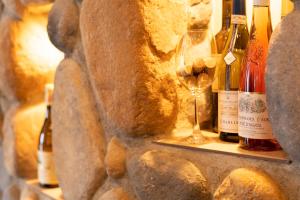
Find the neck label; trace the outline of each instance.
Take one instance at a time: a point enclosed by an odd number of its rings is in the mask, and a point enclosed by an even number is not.
[[[226,64],[227,65],[231,65],[236,59],[236,58],[232,52],[230,51],[229,51],[224,58],[224,60]]]
[[[244,24],[245,26],[247,19],[245,15],[232,15],[231,19],[231,23],[234,24]]]
[[[253,3],[254,6],[269,6],[270,2],[270,0],[254,0]]]

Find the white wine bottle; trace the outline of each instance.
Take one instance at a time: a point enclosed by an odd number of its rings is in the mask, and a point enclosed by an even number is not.
[[[220,139],[225,141],[232,142],[239,142],[238,133],[238,93],[241,65],[247,45],[249,39],[249,35],[247,26],[246,9],[246,5],[245,0],[233,0],[232,14],[231,19],[231,25],[229,37],[225,46],[223,53],[223,63],[219,69],[219,78],[218,107],[219,129]]]
[[[232,0],[223,0],[222,5],[223,12],[222,13],[222,27],[220,31],[216,34],[215,39],[216,37],[217,50],[218,54],[222,54],[226,44],[230,30],[231,18]],[[217,133],[218,131],[218,82],[218,78],[216,78],[213,83],[212,88],[212,125],[213,131]],[[218,77],[218,69],[219,67],[217,66],[215,74],[216,77]]]
[[[40,133],[38,148],[38,178],[39,182],[42,187],[51,188],[58,187],[58,181],[56,176],[55,169],[52,152],[52,137],[51,116],[51,108],[53,92],[53,85],[51,84],[47,84],[45,88],[45,99],[47,107],[46,115],[42,129]]]

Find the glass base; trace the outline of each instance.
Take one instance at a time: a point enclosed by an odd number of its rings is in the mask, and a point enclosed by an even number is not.
[[[207,137],[203,135],[200,129],[196,129],[198,128],[196,126],[193,130],[191,135],[185,138],[185,142],[189,143],[187,144],[197,145],[209,143],[213,141],[213,138]]]

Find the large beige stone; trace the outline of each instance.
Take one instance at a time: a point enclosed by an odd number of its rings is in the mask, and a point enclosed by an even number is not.
[[[119,132],[133,135],[156,134],[162,134],[170,131],[174,126],[178,109],[177,89],[173,53],[166,54],[162,52],[169,52],[175,49],[175,45],[179,39],[182,30],[176,25],[184,23],[184,19],[179,17],[185,15],[184,10],[178,1],[140,1],[134,0],[125,3],[123,0],[115,0],[111,1],[99,0],[100,1],[84,0],[81,6],[80,24],[82,37],[90,78],[97,101],[102,120],[106,127],[112,132]],[[162,20],[167,20],[168,25],[164,26]],[[153,25],[146,24],[147,21],[153,23]],[[163,8],[156,10],[161,5]],[[170,34],[170,38],[165,38]],[[168,9],[172,9],[173,13]]]
[[[4,116],[2,108],[1,110],[1,105],[0,108],[0,128],[1,126],[0,133],[0,143],[2,143],[3,137],[3,131],[2,131]]]
[[[65,59],[59,66],[56,73],[55,84],[53,110],[53,141],[54,159],[56,164],[57,174],[65,199],[69,200],[81,200],[90,199],[103,182],[106,176],[104,161],[104,153],[106,148],[104,134],[101,127],[101,123],[99,119],[92,93],[85,73],[76,62],[70,59]]]
[[[21,200],[39,200],[38,194],[36,194],[33,190],[29,189],[26,185],[22,190],[21,192],[20,199]]]
[[[65,53],[70,54],[73,50],[76,44],[76,42],[79,38],[79,11],[76,5],[74,0],[56,0],[49,15],[48,29],[48,33],[51,40],[56,47]]]
[[[5,114],[3,130],[4,135],[3,142],[3,149],[4,159],[5,165],[8,171],[11,175],[26,178],[36,178],[37,160],[37,152],[38,140],[40,132],[45,116],[45,104],[37,104],[39,105],[27,106],[21,106],[21,107],[17,105],[11,108],[9,112]]]
[[[0,3],[0,14],[1,16],[4,10],[4,4],[1,0]]]
[[[17,19],[21,19],[25,8],[19,0],[2,0],[3,4],[4,2],[5,9],[11,16]]]
[[[37,7],[30,9],[22,15],[22,20],[15,20],[4,14],[0,21],[0,76],[1,77],[0,88],[1,94],[10,101],[17,100],[24,102],[37,102],[43,99],[44,84],[54,81],[53,80],[55,68],[63,55],[57,51],[50,42],[46,31],[48,11],[41,10]]]
[[[116,178],[121,178],[124,174],[126,170],[126,151],[125,147],[120,141],[117,137],[113,137],[109,143],[108,145],[107,152],[105,158],[105,162],[107,174],[111,177]]]
[[[20,200],[20,189],[17,184],[12,184],[6,188],[3,192],[3,194],[2,199],[5,200]]]
[[[300,84],[300,70],[298,66],[300,65],[300,53],[298,50],[300,43],[299,31],[300,27],[299,21],[300,11],[298,10],[284,18],[284,20],[278,25],[271,38],[269,55],[268,60],[268,65],[266,75],[267,102],[268,104],[269,114],[274,134],[279,141],[284,150],[288,153],[293,160],[300,160],[300,133],[299,135],[300,127],[300,103],[300,88],[298,87]]]
[[[118,188],[114,188],[108,191],[101,196],[98,200],[132,200],[127,193],[127,192],[124,191],[123,188],[119,187]]]
[[[235,200],[242,200],[240,199],[247,200],[284,200],[286,199],[280,190],[277,184],[266,174],[260,171],[252,169],[241,168],[233,171],[224,179],[222,183],[217,190],[214,195],[214,200],[222,200],[226,199]]]
[[[140,1],[140,7],[145,25],[145,28],[149,35],[151,42],[155,49],[164,53],[168,53],[176,48],[181,36],[185,33],[187,24],[187,12],[186,12],[187,5],[185,1],[163,0],[152,0],[150,1]]]
[[[177,157],[176,154],[172,154],[167,152],[153,150],[145,153],[140,157],[135,157],[130,160],[128,166],[129,178],[137,196],[141,200],[207,200],[211,199],[211,195],[208,189],[208,183],[198,168],[192,163],[186,159]]]
[[[1,176],[0,181],[0,190],[1,192],[10,185],[13,181],[13,180],[12,176],[9,175],[5,166],[4,165],[3,148],[1,145],[0,150],[0,178]],[[1,198],[1,193],[0,196]]]

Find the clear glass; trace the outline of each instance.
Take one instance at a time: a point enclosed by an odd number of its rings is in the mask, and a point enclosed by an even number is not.
[[[182,85],[189,89],[194,97],[195,107],[195,119],[192,137],[190,137],[190,142],[195,144],[199,144],[207,142],[208,138],[204,137],[200,129],[198,105],[197,106],[198,100],[203,94],[206,91],[210,88],[215,78],[215,72],[216,66],[220,56],[217,54],[217,50],[215,41],[209,29],[194,29],[192,30],[188,30],[181,40],[177,48],[176,55],[176,70],[178,78]]]

